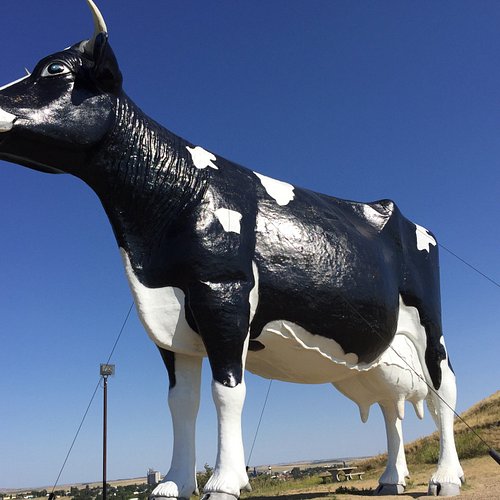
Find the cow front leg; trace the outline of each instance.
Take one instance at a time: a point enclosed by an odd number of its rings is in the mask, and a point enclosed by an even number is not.
[[[190,289],[189,302],[193,318],[205,344],[213,375],[212,392],[218,420],[218,449],[214,471],[205,486],[203,500],[234,500],[240,496],[240,490],[249,488],[248,478],[245,465],[241,426],[241,416],[246,393],[244,370],[248,345],[249,317],[250,313],[249,294],[252,283],[241,282],[221,283],[209,283],[205,282]]]
[[[173,452],[170,470],[153,491],[151,498],[172,500],[177,499],[183,499],[188,500],[193,493],[197,491],[195,456],[195,429],[200,397],[200,387],[202,358],[175,353],[160,349],[163,358],[169,374],[170,385],[168,396],[168,404],[170,409],[173,426]]]
[[[446,359],[441,364],[442,382],[437,394],[432,391],[430,391],[427,401],[431,415],[432,415],[437,425],[440,437],[440,453],[437,470],[430,479],[428,495],[439,496],[454,496],[460,494],[460,488],[464,478],[463,471],[456,451],[453,426],[454,422],[454,411],[456,403],[456,385],[455,376]]]
[[[203,500],[234,500],[239,497],[241,489],[250,489],[245,464],[241,425],[241,415],[245,398],[246,388],[244,380],[234,387],[226,386],[215,380],[212,383],[212,393],[217,412],[218,424],[218,452],[213,474],[205,486]]]
[[[402,422],[398,417],[398,412],[395,404],[390,402],[386,404],[379,403],[384,417],[387,439],[388,458],[386,468],[379,480],[379,486],[376,491],[376,495],[395,495],[403,493],[406,485],[405,478],[409,476],[405,455],[402,428]]]

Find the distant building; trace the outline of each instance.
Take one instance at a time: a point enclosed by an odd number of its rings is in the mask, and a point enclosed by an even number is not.
[[[160,472],[152,469],[149,469],[147,473],[147,484],[153,486],[160,482],[161,478]]]

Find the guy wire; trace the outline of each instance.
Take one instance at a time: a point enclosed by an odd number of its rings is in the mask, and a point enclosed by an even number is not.
[[[89,411],[98,389],[101,383],[103,377],[100,376],[89,402],[78,427],[75,435],[64,460],[56,480],[52,489],[51,495],[49,500],[51,500],[55,497],[54,492],[68,460]],[[134,301],[132,301],[114,344],[109,355],[107,361],[108,365],[120,339],[128,320],[134,305]]]
[[[267,404],[270,391],[273,380],[271,379],[269,383],[266,395],[260,416],[252,444],[249,454],[247,462],[247,468],[250,464],[250,462],[257,437],[263,417],[264,411],[266,407]]]
[[[428,383],[423,376],[419,374],[401,354],[391,345],[389,347],[405,364],[428,388],[432,392],[442,401],[467,428],[474,433],[479,440],[487,447],[489,451],[493,450],[485,440],[471,427],[443,397],[439,394],[437,390]],[[359,317],[378,337],[383,338],[379,333],[367,319],[342,295],[340,293],[339,295],[355,314],[356,313]]]
[[[436,240],[437,245],[444,250],[468,267],[484,278],[486,279],[499,288],[500,288],[500,283],[483,272],[473,265],[468,262],[464,259],[448,248]],[[417,226],[416,225],[416,230],[423,235],[429,239],[429,235]]]

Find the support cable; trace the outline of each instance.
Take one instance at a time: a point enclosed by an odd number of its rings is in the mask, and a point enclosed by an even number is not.
[[[403,356],[390,344],[389,347],[403,362],[428,388],[432,392],[437,396],[469,430],[488,448],[488,452],[493,459],[500,465],[500,454],[490,446],[482,436],[466,422],[450,404],[439,394],[437,390],[428,383],[423,376],[419,374]],[[382,339],[381,335],[373,326],[344,296],[340,294],[339,295],[355,314],[378,336]]]
[[[447,252],[453,256],[458,260],[486,279],[499,288],[500,288],[500,283],[495,280],[462,258],[445,246],[439,243],[438,242],[439,247],[443,249]]]
[[[63,472],[67,462],[75,444],[94,399],[102,381],[103,377],[100,376],[89,402],[78,427],[75,435],[64,460],[56,480],[52,488],[52,491],[48,499],[51,500],[56,497],[54,493],[56,487]],[[107,360],[107,364],[109,364],[115,350],[123,332],[130,316],[134,303],[133,301],[126,315],[114,344],[109,355]]]
[[[500,283],[486,274],[470,263],[451,250],[441,243],[435,240],[437,245],[468,267],[484,278],[489,281],[494,285],[500,288]],[[429,234],[418,226],[416,226],[416,230],[425,237],[428,238],[431,236]]]
[[[263,417],[264,412],[268,401],[270,391],[273,380],[271,379],[269,383],[265,399],[260,416],[254,437],[247,461],[247,468],[250,464],[250,462],[256,441]]]

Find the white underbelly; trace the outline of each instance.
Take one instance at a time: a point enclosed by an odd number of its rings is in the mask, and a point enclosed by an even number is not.
[[[358,356],[353,353],[345,353],[340,345],[332,339],[314,335],[292,322],[284,320],[269,322],[257,340],[264,345],[264,349],[248,352],[246,368],[250,371],[266,378],[299,383],[335,383],[366,373],[379,366],[386,378],[392,367],[400,375],[403,368],[413,380],[408,380],[406,389],[408,394],[415,390],[419,399],[424,390],[414,377],[415,372],[428,378],[424,360],[426,344],[425,330],[421,324],[417,308],[406,306],[400,297],[398,322],[395,336],[390,346],[378,359],[371,363],[358,363]],[[407,359],[400,359],[406,355]]]
[[[375,364],[358,363],[358,356],[353,353],[345,353],[340,345],[333,340],[318,335],[314,335],[292,322],[280,320],[271,322],[266,325],[258,339],[265,347],[258,351],[249,351],[246,368],[250,371],[266,378],[275,379],[291,382],[312,384],[333,382],[348,378],[362,371],[370,370]]]

